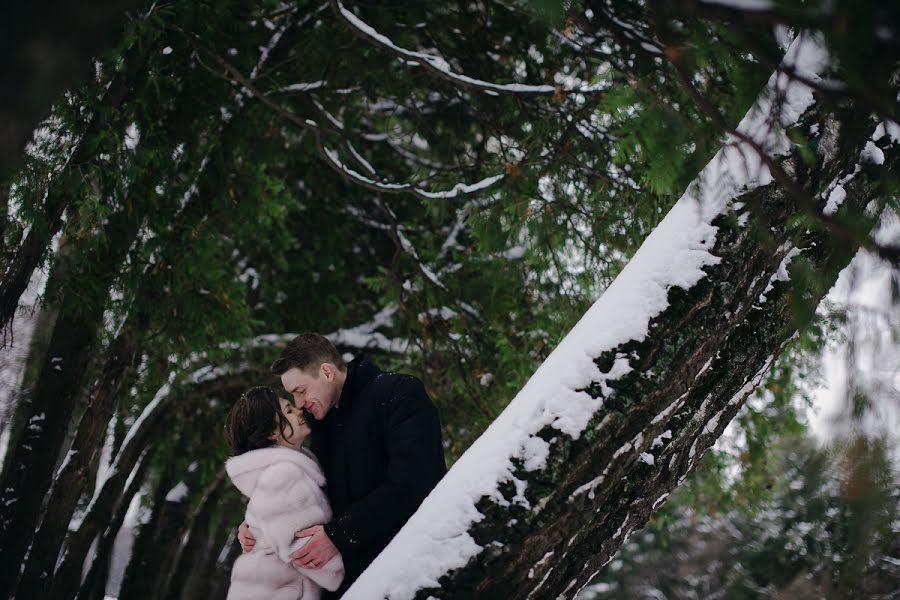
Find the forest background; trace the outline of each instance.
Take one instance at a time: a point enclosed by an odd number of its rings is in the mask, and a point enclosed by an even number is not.
[[[445,5],[331,3],[236,2],[112,2],[89,19],[64,12],[46,24],[25,8],[9,46],[4,112],[7,122],[1,169],[3,369],[0,594],[19,597],[175,598],[224,597],[242,502],[221,471],[227,451],[220,431],[229,405],[247,386],[274,381],[265,368],[290,336],[308,329],[328,334],[347,354],[368,353],[383,367],[417,374],[440,409],[448,458],[452,463],[478,437],[621,270],[756,100],[791,39],[804,29],[819,31],[833,59],[833,71],[811,84],[828,111],[857,111],[882,127],[870,141],[881,154],[878,195],[864,210],[827,213],[835,187],[820,190],[819,209],[796,214],[800,229],[822,231],[845,262],[860,252],[827,302],[817,302],[836,278],[792,263],[790,305],[797,332],[721,441],[583,592],[585,598],[896,597],[900,575],[897,504],[898,290],[896,135],[900,14],[881,3],[611,3],[492,2]],[[836,381],[843,404],[824,444],[809,435],[811,393],[824,374],[818,357],[831,343],[847,372]],[[788,132],[797,149],[815,163],[818,134],[797,128]],[[780,246],[760,228],[760,244]]]

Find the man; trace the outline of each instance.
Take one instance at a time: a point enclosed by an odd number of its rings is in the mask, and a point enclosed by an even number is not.
[[[297,567],[319,569],[339,551],[345,563],[346,578],[336,593],[322,597],[340,597],[389,542],[446,472],[438,415],[420,380],[412,376],[382,372],[363,355],[346,364],[334,345],[321,335],[307,332],[292,340],[272,367],[296,405],[314,417],[310,448],[321,463],[334,516],[329,523],[296,532],[297,537],[310,537],[306,544],[290,555]],[[256,543],[246,524],[242,522],[238,536],[245,553]]]

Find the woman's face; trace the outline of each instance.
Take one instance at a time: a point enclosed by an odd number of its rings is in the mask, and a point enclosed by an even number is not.
[[[296,449],[300,448],[311,430],[300,409],[294,407],[294,405],[288,400],[281,398],[280,401],[282,412],[292,427],[286,427],[283,433],[277,425],[273,434],[273,438],[276,444]]]

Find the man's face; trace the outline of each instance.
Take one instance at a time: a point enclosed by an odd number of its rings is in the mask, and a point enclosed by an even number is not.
[[[335,367],[329,363],[324,363],[317,370],[310,372],[295,367],[290,369],[280,376],[285,390],[293,396],[296,406],[306,410],[317,420],[322,420],[330,409],[335,405],[340,393],[340,388],[335,379]]]

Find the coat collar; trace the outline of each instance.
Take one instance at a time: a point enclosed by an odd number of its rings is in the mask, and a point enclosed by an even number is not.
[[[266,468],[278,462],[288,462],[298,466],[320,487],[324,486],[325,480],[317,460],[311,452],[304,448],[297,450],[279,446],[273,446],[249,451],[226,460],[225,467],[227,473],[238,489],[246,496],[251,496],[256,486],[259,477]]]
[[[372,363],[367,355],[362,354],[348,363],[348,373],[341,392],[337,406],[333,412],[339,417],[347,414],[363,389],[376,377],[382,373],[380,369]]]

